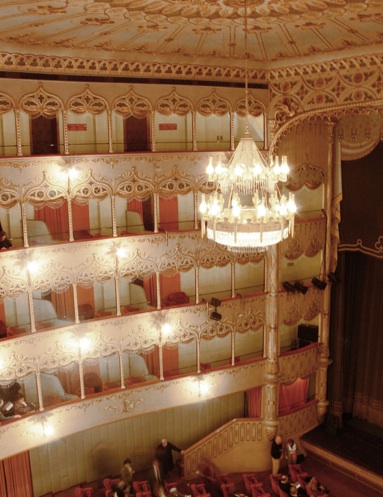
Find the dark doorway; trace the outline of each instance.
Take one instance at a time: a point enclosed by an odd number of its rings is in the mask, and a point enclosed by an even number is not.
[[[31,154],[33,155],[58,154],[58,141],[57,122],[56,118],[49,119],[42,116],[36,118],[30,119],[31,127]]]
[[[140,119],[133,116],[124,119],[124,152],[145,151],[150,151],[149,141],[148,136],[148,123],[146,117]]]

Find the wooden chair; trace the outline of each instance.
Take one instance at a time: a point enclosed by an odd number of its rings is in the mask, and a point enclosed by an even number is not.
[[[82,487],[77,487],[74,492],[75,496],[76,497],[93,497],[94,493],[93,494],[93,490],[91,487],[87,487],[81,488]]]
[[[256,473],[245,473],[243,474],[243,478],[245,485],[246,490],[249,496],[250,494],[251,496],[251,486],[254,484],[259,484],[259,482],[257,479]]]
[[[109,497],[113,492],[113,487],[114,485],[119,483],[120,479],[118,478],[113,479],[109,478],[105,478],[103,481],[103,483],[105,490],[105,497]]]

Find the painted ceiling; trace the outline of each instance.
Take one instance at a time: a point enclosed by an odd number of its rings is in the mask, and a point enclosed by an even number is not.
[[[129,61],[133,60],[166,63],[222,65],[228,67],[242,65],[247,51],[249,64],[256,68],[264,69],[338,59],[367,54],[380,54],[383,49],[383,0],[246,0],[214,0],[0,0],[0,40],[2,52],[14,54],[67,55],[78,57]],[[244,29],[247,24],[247,37]]]

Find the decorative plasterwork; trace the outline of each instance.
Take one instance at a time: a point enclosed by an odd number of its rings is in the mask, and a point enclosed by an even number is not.
[[[382,55],[373,55],[337,61],[314,64],[308,66],[299,66],[279,69],[270,71],[271,106],[268,113],[276,120],[278,127],[301,114],[305,114],[315,109],[319,110],[322,117],[326,116],[331,116],[335,119],[342,116],[338,113],[347,110],[349,114],[351,109],[365,108],[368,102],[373,105],[378,105],[382,98],[383,80],[383,74],[382,67],[383,59]]]
[[[148,78],[180,79],[188,81],[198,80],[203,81],[223,81],[243,83],[245,76],[245,70],[239,66],[233,67],[224,67],[210,63],[202,64],[185,63],[181,65],[176,62],[159,62],[141,61],[108,60],[100,58],[85,58],[73,56],[19,54],[3,52],[0,55],[0,70],[6,71],[40,73],[45,73],[83,75],[103,77]],[[267,70],[252,67],[249,71],[249,78],[255,82],[267,84]]]

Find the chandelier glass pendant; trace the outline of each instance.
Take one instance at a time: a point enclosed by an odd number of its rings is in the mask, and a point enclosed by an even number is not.
[[[209,182],[215,183],[215,192],[206,199],[204,193],[200,204],[201,222],[201,234],[233,251],[259,251],[269,246],[277,244],[286,238],[289,234],[293,235],[296,207],[293,194],[285,195],[281,193],[280,186],[287,181],[289,170],[286,156],[279,157],[269,157],[267,161],[262,155],[250,134],[247,121],[248,111],[247,40],[247,11],[245,2],[245,49],[246,53],[245,86],[246,123],[244,136],[240,140],[229,162],[225,165],[220,161],[214,166],[211,158],[206,170]]]

